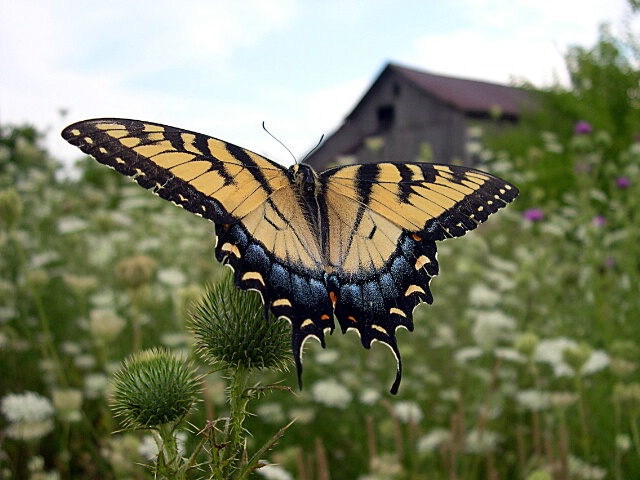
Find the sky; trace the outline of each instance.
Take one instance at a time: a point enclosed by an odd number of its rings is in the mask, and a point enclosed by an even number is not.
[[[592,46],[597,40],[599,24],[606,22],[617,28],[629,11],[626,0],[320,0],[179,0],[111,0],[103,2],[73,0],[0,0],[0,125],[29,123],[47,132],[46,145],[55,157],[69,163],[82,155],[59,137],[60,130],[67,124],[87,118],[116,117],[153,121],[208,134],[256,151],[286,165],[293,163],[289,154],[262,129],[262,123],[300,159],[317,143],[321,135],[333,132],[389,61],[439,74],[506,83],[524,79],[540,86],[566,80],[563,57],[570,45]]]

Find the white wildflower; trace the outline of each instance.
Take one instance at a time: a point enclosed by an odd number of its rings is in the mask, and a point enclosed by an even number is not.
[[[348,389],[333,379],[321,380],[313,384],[311,388],[312,395],[315,401],[329,407],[334,407],[342,409],[346,408],[352,399],[352,395]]]
[[[471,347],[465,347],[460,349],[455,352],[454,357],[457,363],[463,364],[470,360],[482,357],[483,351],[480,347],[474,346]]]
[[[138,453],[144,458],[148,461],[153,461],[157,455],[158,451],[157,445],[153,437],[149,435],[145,435],[142,440],[138,448]]]
[[[90,328],[94,338],[100,342],[109,343],[115,340],[126,325],[125,320],[118,316],[113,310],[107,309],[95,309],[90,312]]]
[[[161,269],[157,272],[157,277],[160,282],[171,287],[180,287],[184,286],[187,282],[187,278],[185,274],[181,271],[177,269],[173,268],[167,268]]]
[[[394,410],[399,421],[403,423],[409,423],[411,422],[415,424],[419,423],[423,418],[423,413],[419,405],[414,402],[406,401],[399,401],[394,406]]]
[[[594,350],[584,366],[583,366],[581,371],[582,375],[587,375],[595,373],[608,367],[610,363],[609,357],[605,351],[601,350]]]
[[[495,432],[487,430],[480,431],[475,429],[467,433],[466,438],[466,451],[469,453],[480,454],[495,450],[496,447],[499,441],[499,435]]]
[[[376,403],[380,398],[380,394],[379,390],[374,389],[370,388],[367,388],[360,393],[359,398],[360,403],[367,405],[372,405]]]
[[[532,411],[539,411],[548,408],[549,404],[549,396],[548,392],[531,389],[521,391],[516,394],[516,399],[518,403],[526,409]]]
[[[500,294],[494,289],[490,288],[484,284],[476,284],[470,289],[469,294],[469,300],[471,304],[476,306],[493,307],[497,305],[500,301]]]
[[[437,451],[441,446],[451,441],[451,433],[449,430],[441,428],[435,428],[418,440],[417,445],[417,451],[420,453],[431,453]]]
[[[336,349],[327,350],[323,349],[324,350],[318,351],[315,355],[315,363],[322,365],[326,365],[334,363],[339,359],[340,354],[338,350]]]
[[[569,473],[582,480],[601,480],[607,477],[607,471],[599,466],[592,465],[577,457],[570,455],[569,458]]]
[[[297,424],[301,424],[305,425],[310,423],[314,420],[316,415],[316,411],[312,408],[293,408],[288,411],[288,415],[290,420],[295,420]]]
[[[444,389],[439,391],[439,396],[441,400],[450,402],[455,403],[459,402],[461,394],[460,394],[459,390],[455,389],[451,388],[453,389]]]
[[[511,361],[517,363],[525,363],[526,359],[523,355],[516,350],[512,348],[496,348],[494,351],[494,355],[498,358],[505,360]]]
[[[257,472],[265,478],[269,480],[293,480],[294,478],[292,475],[279,465],[268,464],[256,470]]]
[[[541,340],[537,346],[534,355],[534,359],[538,362],[547,363],[553,368],[554,373],[557,377],[572,376],[572,369],[563,361],[563,351],[568,348],[578,348],[578,343],[564,337],[559,337],[553,339]]]
[[[84,393],[88,399],[97,399],[103,397],[109,385],[109,379],[105,374],[101,373],[90,373],[84,376]]]
[[[2,399],[0,408],[7,419],[9,423],[5,430],[7,437],[24,440],[33,440],[38,439],[46,435],[53,430],[54,425],[52,418],[55,411],[54,407],[50,400],[36,393],[28,391],[22,394],[8,394]]]
[[[32,255],[29,260],[30,268],[35,269],[41,268],[50,264],[56,262],[60,259],[60,253],[53,251],[45,251],[40,253]]]
[[[58,232],[61,234],[67,234],[79,232],[84,230],[88,228],[88,223],[84,220],[77,217],[61,217],[58,221]]]
[[[623,434],[619,434],[616,436],[615,443],[616,447],[619,451],[626,452],[630,450],[632,446],[632,442],[630,437],[628,436],[630,435]]]
[[[434,348],[443,347],[451,347],[456,345],[456,337],[454,329],[450,325],[442,324],[435,327],[435,334],[431,338],[431,343]]]
[[[555,377],[562,377],[573,376],[574,372],[564,360],[563,353],[566,349],[577,349],[579,346],[578,342],[564,337],[558,337],[553,339],[541,340],[538,344],[534,356],[535,360],[542,363],[548,363],[553,369]],[[585,364],[581,368],[581,375],[589,375],[597,372],[609,366],[609,357],[603,350],[594,350]]]
[[[509,339],[516,327],[516,321],[511,317],[498,310],[480,311],[474,313],[475,323],[473,327],[472,332],[476,344],[486,351],[491,350],[497,345],[499,341]]]
[[[88,354],[83,354],[75,356],[73,360],[76,367],[81,370],[91,370],[96,366],[97,362],[96,358],[92,355],[87,353]]]
[[[258,417],[262,420],[267,423],[276,424],[282,424],[285,420],[285,414],[282,407],[279,403],[263,403],[256,408],[256,412]]]

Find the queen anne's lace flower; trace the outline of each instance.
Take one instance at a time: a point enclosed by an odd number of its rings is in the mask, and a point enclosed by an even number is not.
[[[324,406],[334,407],[342,409],[346,408],[352,399],[352,394],[347,388],[333,379],[317,381],[311,388],[312,395],[316,402],[326,405]]]
[[[7,419],[9,423],[5,430],[6,435],[11,438],[22,440],[35,440],[43,437],[53,430],[54,425],[52,417],[55,411],[54,407],[50,400],[36,393],[27,391],[21,394],[9,394],[3,397],[0,408]]]
[[[397,402],[394,406],[395,413],[400,422],[405,423],[412,422],[418,424],[423,418],[423,413],[419,405],[414,402],[406,401],[400,401],[402,402]]]

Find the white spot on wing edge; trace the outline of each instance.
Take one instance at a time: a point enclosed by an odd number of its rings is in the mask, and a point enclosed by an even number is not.
[[[304,363],[302,358],[303,356],[304,347],[307,341],[311,338],[315,339],[316,340],[321,344],[322,343],[320,339],[317,335],[313,334],[307,334],[302,341],[300,346],[299,357],[300,364]]]

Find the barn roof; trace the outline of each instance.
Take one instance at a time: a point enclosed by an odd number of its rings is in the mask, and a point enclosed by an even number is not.
[[[426,93],[434,96],[443,102],[468,114],[486,114],[498,107],[504,116],[519,118],[523,106],[531,103],[529,92],[516,87],[486,82],[434,74],[390,63],[388,63],[376,80],[376,83],[389,70],[394,72],[411,82]],[[358,110],[359,103],[353,110]]]

